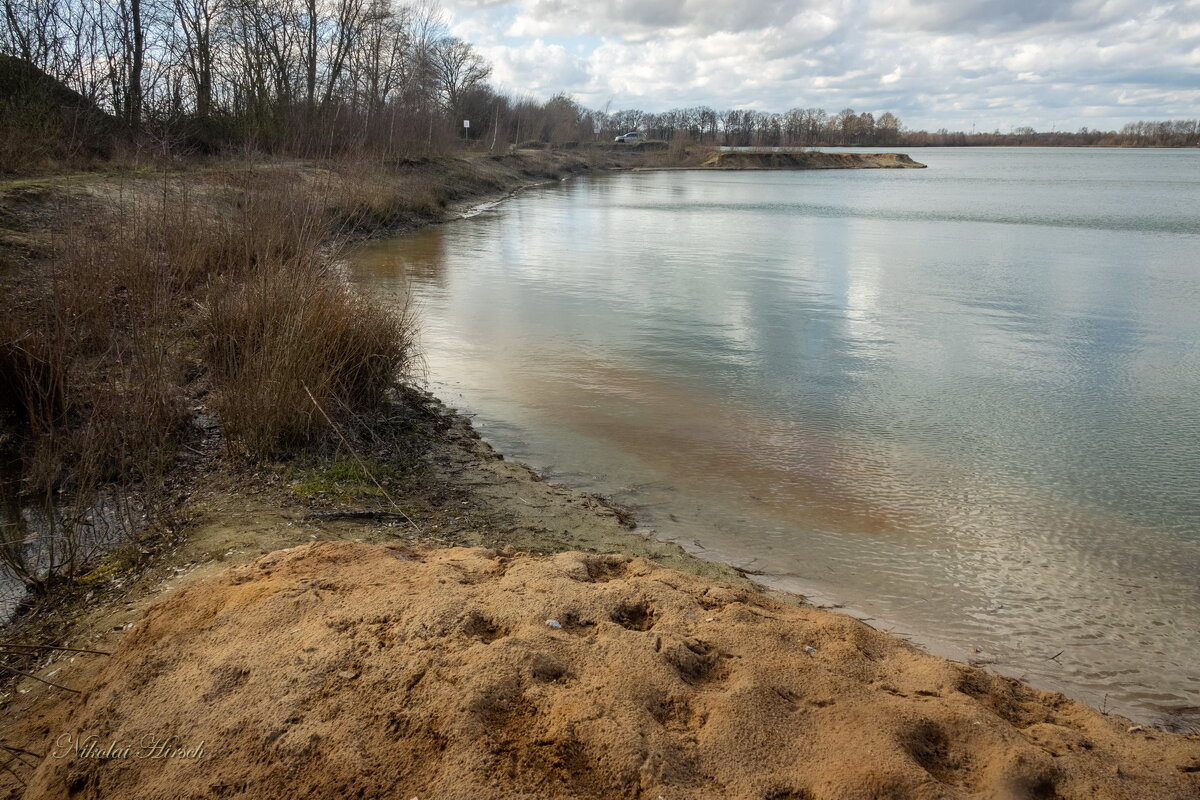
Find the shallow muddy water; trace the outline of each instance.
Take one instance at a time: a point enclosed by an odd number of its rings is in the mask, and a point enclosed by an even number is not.
[[[850,610],[945,655],[976,661],[1141,719],[1200,704],[1200,151],[930,148],[911,152],[928,170],[797,172],[650,172],[585,178],[526,192],[464,220],[360,249],[352,259],[357,280],[418,307],[430,388],[474,418],[481,432],[501,450],[562,480],[634,506],[645,526],[700,553],[767,573],[759,579]]]

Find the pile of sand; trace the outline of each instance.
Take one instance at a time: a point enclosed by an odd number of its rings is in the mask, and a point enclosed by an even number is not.
[[[1013,681],[933,657],[845,616],[794,606],[626,557],[569,553],[548,557],[510,556],[481,548],[420,551],[351,543],[321,543],[275,553],[185,589],[156,606],[91,677],[82,697],[42,723],[47,748],[64,732],[135,745],[147,734],[172,738],[184,750],[204,745],[201,758],[137,759],[46,758],[32,776],[26,798],[171,798],[667,798],[1200,798],[1200,738],[1128,729],[1129,723]]]
[[[786,170],[905,168],[924,168],[928,166],[915,161],[906,154],[894,153],[844,153],[813,151],[799,152],[769,151],[724,151],[714,153],[700,166],[711,169],[767,169]]]

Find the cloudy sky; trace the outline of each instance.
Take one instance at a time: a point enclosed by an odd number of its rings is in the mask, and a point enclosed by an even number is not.
[[[908,127],[993,130],[1028,124],[1040,129],[1112,128],[1136,119],[1200,117],[1200,0],[1159,3],[1148,0],[743,0],[442,0],[454,33],[474,43],[494,65],[493,83],[508,91],[542,97],[564,90],[588,106],[656,110],[699,104],[781,111],[796,106],[897,113]]]

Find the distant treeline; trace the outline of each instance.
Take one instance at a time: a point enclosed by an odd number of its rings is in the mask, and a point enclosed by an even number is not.
[[[1128,145],[1193,146],[1200,143],[1197,120],[1131,123],[1118,131],[976,133],[908,131],[894,114],[797,108],[784,113],[692,107],[659,113],[589,110],[563,94],[543,102],[495,92],[488,82],[492,68],[469,43],[451,36],[438,8],[426,0],[414,4],[393,0],[4,0],[0,44],[0,169],[19,167],[22,160],[57,159],[108,141],[166,152],[250,150],[309,156],[364,152],[400,155],[459,147],[463,141],[497,150],[526,140],[561,143],[603,140],[634,129],[652,138],[724,145],[799,146],[832,145]]]
[[[1200,145],[1200,120],[1172,120],[1129,123],[1119,131],[1090,130],[1084,127],[1076,132],[1038,132],[1028,126],[1006,133],[995,131],[989,133],[911,130],[905,128],[898,117],[888,111],[876,117],[873,113],[858,113],[849,108],[833,114],[817,108],[796,108],[782,114],[738,109],[719,111],[704,106],[657,113],[627,110],[608,115],[606,130],[641,130],[650,137],[669,140],[682,136],[698,143],[731,146],[999,146],[1026,145],[1063,146],[1160,146],[1184,147]]]
[[[1126,124],[1118,131],[1105,131],[1084,127],[1075,132],[1059,131],[1039,132],[1030,127],[1017,128],[1010,132],[952,132],[942,129],[935,132],[919,131],[904,131],[900,143],[911,146],[1131,146],[1154,147],[1200,147],[1200,119],[1183,120],[1141,121]]]

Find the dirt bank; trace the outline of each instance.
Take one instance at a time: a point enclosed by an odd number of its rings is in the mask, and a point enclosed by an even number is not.
[[[714,153],[699,165],[704,169],[728,169],[733,170],[762,169],[785,170],[926,168],[927,165],[915,161],[905,154],[897,153],[853,153],[819,152],[728,151]]]
[[[574,174],[640,165],[645,158],[633,154],[617,153],[522,150],[505,154],[480,153],[342,162],[275,160],[211,159],[181,166],[129,168],[111,171],[38,176],[0,180],[0,266],[18,267],[37,255],[64,230],[119,204],[152,203],[170,192],[186,187],[188,200],[221,215],[239,209],[240,195],[252,187],[271,186],[289,194],[312,198],[347,237],[393,234],[452,218],[460,205],[500,196],[522,187],[557,180]]]
[[[150,610],[111,658],[94,657],[76,682],[83,693],[20,727],[50,755],[31,775],[26,798],[276,798],[280,797],[433,798],[679,797],[698,798],[1195,798],[1200,791],[1200,740],[1138,729],[1052,694],[927,655],[844,616],[793,606],[628,557],[568,553],[538,558],[480,548],[428,550],[348,543],[322,543],[274,553],[176,593]],[[128,756],[102,760],[79,755],[69,743],[95,734],[100,748],[132,748]],[[138,759],[141,742],[173,738],[177,758]]]

